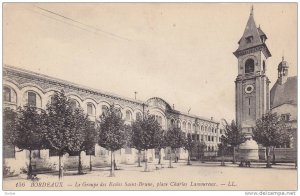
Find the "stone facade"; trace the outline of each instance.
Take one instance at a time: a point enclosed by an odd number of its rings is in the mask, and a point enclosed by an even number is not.
[[[90,116],[91,120],[94,120],[100,116],[105,108],[112,104],[121,109],[122,116],[127,124],[131,124],[140,115],[144,112],[148,112],[156,117],[162,128],[166,130],[175,126],[179,127],[186,133],[191,133],[195,139],[204,141],[207,145],[207,151],[213,152],[217,151],[217,145],[220,141],[221,133],[220,135],[219,123],[211,118],[205,118],[181,112],[174,109],[163,99],[156,97],[150,98],[146,102],[132,99],[90,88],[48,76],[32,72],[11,66],[4,65],[3,70],[3,95],[4,107],[16,108],[24,106],[30,102],[39,108],[45,109],[50,99],[52,94],[63,89],[67,96],[71,98]],[[28,161],[28,152],[25,151],[19,152],[14,147],[4,146],[4,161],[16,171],[23,167],[25,168]],[[33,164],[36,169],[44,167],[51,169],[57,169],[58,158],[48,150],[43,150],[33,153]],[[82,151],[83,166],[87,167],[91,158],[94,166],[103,166],[109,163],[109,152],[96,144],[95,152],[92,156],[88,156]],[[116,154],[117,163],[129,163],[134,164],[137,160],[137,151],[134,149],[120,149]],[[78,156],[64,155],[65,169],[76,167]],[[154,161],[157,157],[154,149],[148,151],[148,161]],[[183,159],[187,158],[187,153],[182,149],[180,149],[179,158]],[[168,158],[163,151],[163,159]]]

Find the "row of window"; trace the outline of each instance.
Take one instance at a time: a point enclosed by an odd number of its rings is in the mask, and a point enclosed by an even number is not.
[[[41,100],[40,96],[36,93],[32,91],[29,91],[25,94],[28,96],[25,96],[25,100],[24,100],[27,105],[35,107],[42,107],[41,104]],[[17,97],[16,92],[12,89],[8,87],[5,86],[3,89],[3,98],[4,102],[7,102],[15,104],[17,103]],[[94,104],[89,102],[86,106],[87,108],[87,114],[91,116],[96,116],[96,108]],[[126,110],[125,115],[125,120],[130,121],[132,120],[132,114],[130,110]],[[79,107],[80,104],[79,104],[77,100],[71,98],[70,100],[72,105],[75,107]],[[103,105],[101,109],[102,109],[102,113],[106,114],[108,110],[108,107],[104,105]],[[142,114],[139,112],[137,113],[136,114],[136,119],[141,119]],[[120,110],[119,113],[118,113],[122,118],[122,114]],[[161,123],[161,121],[163,120],[159,119]],[[51,99],[49,100],[52,100],[52,96]]]
[[[192,134],[192,139],[197,141],[201,140],[199,141],[203,141],[207,142],[205,141],[211,142],[209,141],[214,142],[219,142],[221,141],[221,137],[206,135]]]
[[[204,126],[200,126],[200,127],[195,125],[194,123],[193,126],[193,130],[197,131],[196,130],[196,129],[199,130],[199,127],[201,131],[206,131],[214,133],[217,133],[217,128],[212,128]],[[186,127],[190,132],[191,128],[191,123],[189,123],[183,122],[182,125],[182,129],[185,130],[186,130]],[[175,120],[171,119],[171,127],[175,127]],[[179,128],[181,128],[181,124],[180,121],[177,121],[176,127]],[[187,127],[186,125],[187,123]]]

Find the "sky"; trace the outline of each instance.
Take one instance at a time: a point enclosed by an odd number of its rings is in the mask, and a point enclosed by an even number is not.
[[[271,81],[270,88],[277,80],[277,67],[284,55],[285,59],[289,64],[289,76],[297,75],[297,3],[256,3],[252,4],[242,3],[106,3],[75,3],[71,4],[63,3],[3,3],[3,63],[105,91],[111,92],[124,97],[134,98],[134,91],[138,92],[137,99],[144,101],[152,97],[161,97],[177,110],[186,112],[190,109],[190,113],[208,118],[212,117],[216,120],[225,119],[230,120],[235,118],[235,81],[238,66],[236,57],[232,54],[238,47],[237,43],[244,31],[250,13],[251,5],[254,6],[254,20],[268,36],[266,43],[272,55],[267,61],[267,75]]]

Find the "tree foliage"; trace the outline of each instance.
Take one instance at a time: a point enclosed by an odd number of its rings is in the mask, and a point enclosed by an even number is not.
[[[245,139],[244,135],[241,130],[241,129],[236,123],[233,119],[230,125],[226,120],[224,120],[225,122],[224,128],[223,143],[235,147],[239,145],[245,141]]]
[[[44,135],[46,128],[45,120],[46,121],[45,115],[45,111],[43,110],[38,111],[37,107],[27,106],[26,107],[18,109],[18,117],[15,126],[11,135],[11,142],[21,150],[39,150],[45,148],[46,148],[45,143],[45,139]]]
[[[3,111],[3,145],[13,145],[13,138],[12,136],[14,131],[15,131],[17,120],[17,112],[10,108],[5,108]]]
[[[105,115],[103,114],[100,118],[100,124],[99,131],[98,144],[102,147],[107,149],[108,150],[113,152],[122,148],[126,143],[127,136],[126,133],[126,126],[124,125],[124,121],[118,113],[118,107],[117,109],[114,105],[110,106],[110,107]]]
[[[84,116],[82,109],[75,107],[70,99],[66,97],[63,91],[57,92],[52,96],[51,102],[47,105],[47,109],[46,109],[48,117],[47,120],[47,131],[46,135],[49,147],[50,148],[57,151],[60,156],[68,152],[79,152],[81,146],[84,140],[82,133],[83,125],[82,119]]]
[[[270,147],[285,144],[283,143],[289,142],[291,136],[290,125],[278,115],[275,113],[268,112],[259,119],[256,122],[256,126],[253,132],[253,139],[255,140],[266,147]]]
[[[162,132],[161,127],[153,115],[148,114],[144,116],[144,119],[139,119],[132,124],[132,143],[133,147],[139,150],[146,150],[155,148],[163,146],[163,141],[161,141]]]
[[[166,146],[170,147],[171,149],[175,149],[183,147],[185,143],[185,135],[180,128],[172,128],[174,129],[170,129],[166,132],[165,137],[166,142]]]

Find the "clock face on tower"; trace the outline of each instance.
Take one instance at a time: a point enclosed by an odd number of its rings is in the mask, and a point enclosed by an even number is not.
[[[247,85],[246,85],[245,89],[245,93],[249,94],[253,92],[254,88],[255,87],[251,84]]]

